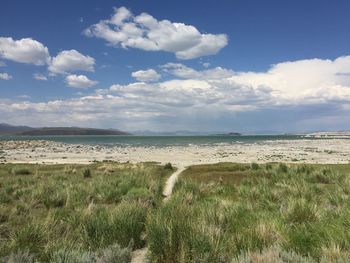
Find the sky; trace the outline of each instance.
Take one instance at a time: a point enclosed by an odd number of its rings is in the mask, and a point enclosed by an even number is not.
[[[0,12],[0,122],[34,126],[75,126],[118,129],[130,131],[142,130],[163,131],[188,130],[192,131],[287,132],[350,130],[350,15],[350,2],[346,0],[290,0],[282,1],[278,0],[166,1],[115,1],[108,0],[42,1],[2,0]]]

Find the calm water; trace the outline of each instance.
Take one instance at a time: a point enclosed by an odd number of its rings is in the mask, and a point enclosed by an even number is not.
[[[224,143],[227,144],[244,143],[261,142],[265,140],[290,140],[303,139],[303,137],[298,135],[259,135],[257,136],[0,136],[0,140],[48,140],[67,143],[78,144],[100,145],[139,146],[160,146],[183,145],[203,145],[220,144]]]

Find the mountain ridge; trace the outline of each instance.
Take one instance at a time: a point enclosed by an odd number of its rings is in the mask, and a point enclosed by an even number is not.
[[[130,133],[122,131],[115,129],[104,129],[94,128],[72,127],[41,127],[35,128],[27,126],[20,126],[12,125],[5,123],[0,123],[0,135],[6,135],[29,136],[33,136],[56,135],[131,135]]]

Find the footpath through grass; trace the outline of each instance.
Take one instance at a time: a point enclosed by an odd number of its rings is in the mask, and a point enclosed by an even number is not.
[[[182,173],[168,202],[163,202],[162,191],[166,180],[174,171],[169,165],[165,167],[150,163],[136,164],[104,162],[87,165],[34,165],[0,164],[0,262],[32,263],[36,262],[73,263],[130,263],[132,250],[148,246],[150,262],[166,263],[209,262],[250,262],[254,263],[305,262],[350,262],[350,165],[328,165],[242,164],[226,163],[192,166]]]
[[[107,162],[88,165],[32,165],[6,164],[0,165],[0,262],[106,262],[129,262],[131,257],[131,250],[145,246],[145,226],[147,215],[161,203],[162,199],[161,194],[165,180],[174,171],[151,163],[137,164],[123,164]]]
[[[318,165],[254,164],[248,165],[244,164],[222,163],[221,164],[192,166],[182,173],[170,200],[154,210],[147,218],[147,233],[151,262],[254,262],[258,263],[279,262],[350,262],[350,165]]]

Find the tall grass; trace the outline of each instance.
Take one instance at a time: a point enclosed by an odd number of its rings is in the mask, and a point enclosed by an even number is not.
[[[91,165],[20,165],[4,164],[0,166],[0,262],[4,261],[9,262],[28,259],[43,262],[129,262],[131,250],[145,246],[145,226],[147,215],[160,204],[162,197],[161,192],[165,180],[171,172],[156,164],[122,164],[121,163],[95,163]],[[29,173],[17,171],[31,171]]]
[[[348,229],[350,225],[350,190],[350,165],[329,166],[315,165],[259,164],[245,165],[222,163],[224,164],[194,166],[184,172],[174,190],[172,198],[149,215],[147,221],[147,231],[151,262],[344,262],[349,259],[350,245],[350,235]]]

